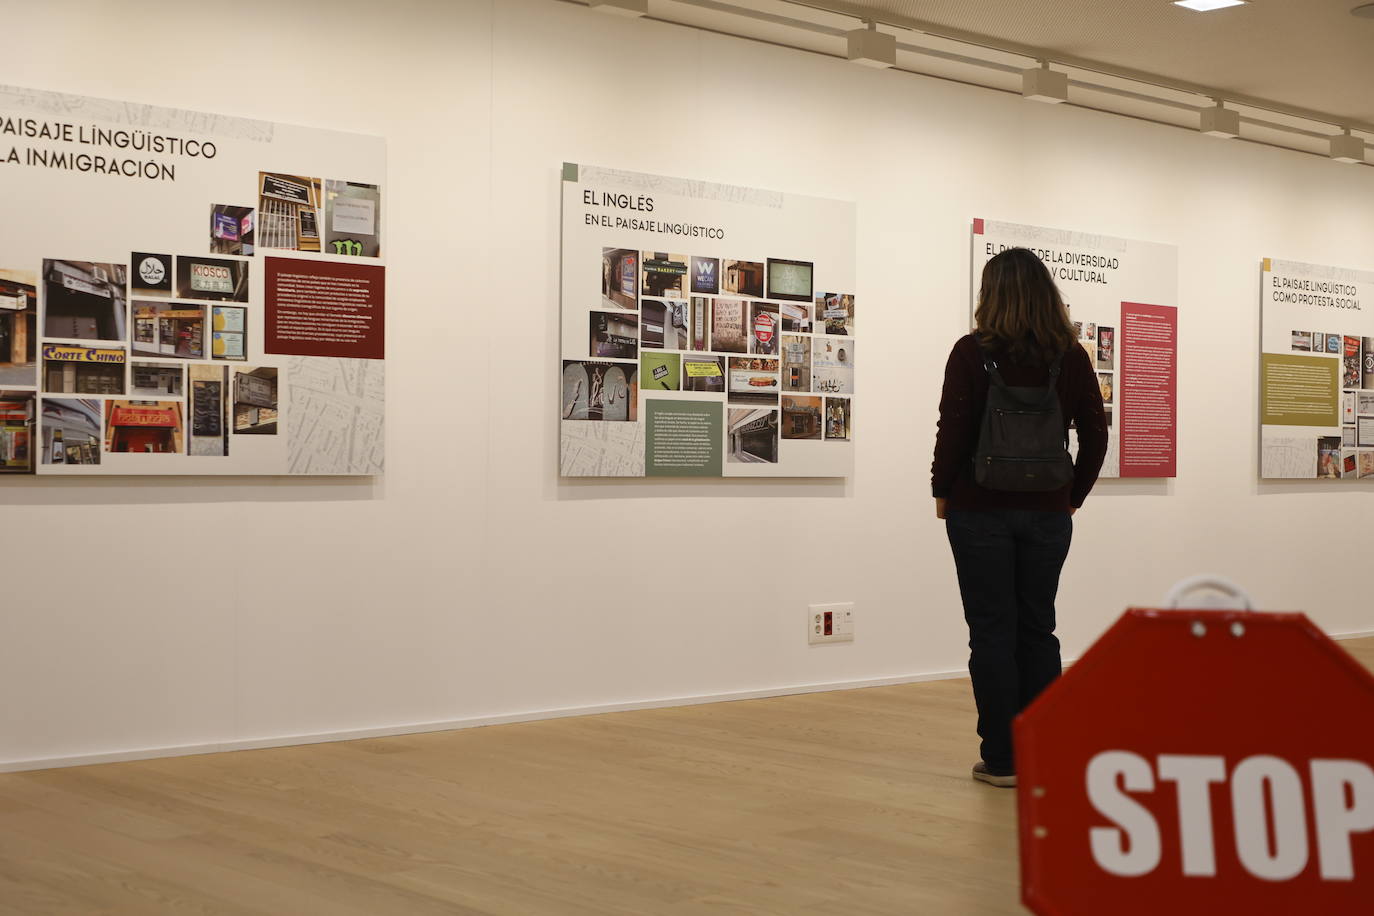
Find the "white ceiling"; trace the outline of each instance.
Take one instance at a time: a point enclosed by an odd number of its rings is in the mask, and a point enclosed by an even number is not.
[[[1374,19],[1355,18],[1349,10],[1369,0],[1256,0],[1244,6],[1204,13],[1184,9],[1164,0],[838,0],[803,4],[836,11],[865,11],[896,24],[925,24],[948,37],[985,38],[996,47],[1023,46],[1052,50],[1078,64],[1097,62],[1117,71],[1128,70],[1159,77],[1162,83],[1178,82],[1216,89],[1231,95],[1324,114],[1336,122],[1374,123]]]
[[[1173,6],[1168,0],[647,0],[651,18],[841,58],[846,55],[846,33],[875,18],[881,30],[897,36],[897,69],[1020,94],[1022,70],[1045,58],[1070,76],[1069,104],[1197,131],[1200,111],[1219,97],[1241,114],[1241,139],[1326,156],[1331,137],[1347,127],[1374,143],[1374,20],[1353,17],[1349,10],[1367,0],[1256,0],[1246,6],[1202,14]]]

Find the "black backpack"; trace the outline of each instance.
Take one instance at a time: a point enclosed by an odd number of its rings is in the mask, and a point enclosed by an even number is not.
[[[1048,383],[1044,388],[1007,386],[1001,376],[996,362],[984,351],[983,358],[990,383],[974,460],[977,485],[994,490],[1029,492],[1061,489],[1072,481],[1074,470],[1056,386],[1062,364],[1062,353],[1050,366]]]

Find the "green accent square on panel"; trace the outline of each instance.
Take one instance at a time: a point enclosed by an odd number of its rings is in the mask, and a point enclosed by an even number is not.
[[[646,400],[645,477],[721,477],[723,464],[723,405],[718,402],[651,399]]]

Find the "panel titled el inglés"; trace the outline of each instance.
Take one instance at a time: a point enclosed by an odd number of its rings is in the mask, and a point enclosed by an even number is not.
[[[558,365],[561,473],[566,476],[644,477],[649,476],[832,477],[852,473],[856,358],[855,209],[853,203],[585,166],[564,165],[561,359]]]

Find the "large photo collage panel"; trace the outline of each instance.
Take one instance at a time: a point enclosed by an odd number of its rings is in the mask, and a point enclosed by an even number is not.
[[[0,264],[0,473],[33,473],[38,465],[99,465],[106,453],[171,454],[208,458],[229,456],[234,436],[276,436],[279,430],[282,369],[257,365],[249,343],[251,323],[262,320],[262,304],[250,300],[250,279],[257,251],[292,251],[299,255],[374,258],[380,256],[379,187],[279,173],[259,172],[256,206],[205,203],[204,254],[131,251],[126,262],[92,261],[54,255],[35,265]]]
[[[638,421],[640,391],[695,392],[718,396],[726,404],[726,462],[779,462],[780,440],[852,441],[855,350],[855,298],[853,293],[816,290],[814,262],[780,258],[743,260],[621,248],[602,248],[600,301],[587,313],[587,360],[563,360],[563,420]]]

